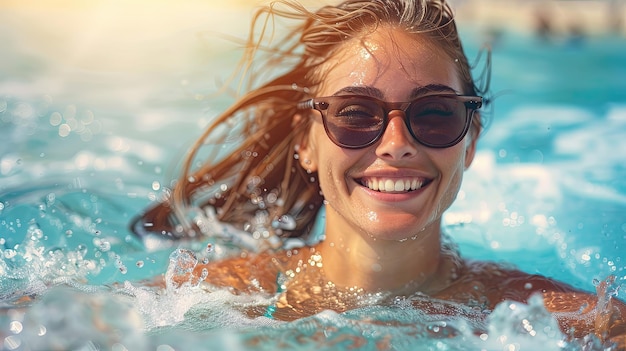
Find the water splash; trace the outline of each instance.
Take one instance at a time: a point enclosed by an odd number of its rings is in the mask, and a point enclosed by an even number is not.
[[[88,276],[98,274],[102,267],[101,262],[86,258],[86,252],[81,245],[74,250],[60,247],[52,248],[46,248],[43,238],[43,233],[36,224],[31,224],[28,231],[32,235],[26,238],[22,243],[14,248],[0,249],[3,258],[0,262],[0,299],[7,300],[18,297],[42,293],[49,286],[61,283],[86,281]]]

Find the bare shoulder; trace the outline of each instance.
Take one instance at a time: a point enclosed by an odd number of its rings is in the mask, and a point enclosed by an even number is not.
[[[300,250],[291,250],[269,251],[258,253],[244,253],[239,256],[210,262],[205,264],[198,264],[194,269],[193,275],[197,277],[202,277],[209,284],[214,286],[227,288],[234,293],[250,293],[259,292],[273,294],[278,291],[278,278],[301,260],[303,253],[307,252],[307,247]]]
[[[456,280],[451,283],[447,288],[438,293],[437,297],[453,300],[464,303],[468,300],[479,302],[486,308],[491,309],[504,300],[511,300],[525,302],[535,293],[543,293],[553,292],[573,294],[584,292],[567,284],[539,275],[531,274],[493,262],[473,261],[465,261]]]
[[[563,282],[540,275],[532,274],[491,262],[469,261],[464,264],[462,272],[457,280],[436,296],[440,298],[448,299],[462,303],[480,303],[484,308],[493,309],[498,303],[509,300],[527,303],[529,298],[536,293],[543,296],[545,308],[555,316],[559,323],[563,332],[578,337],[594,333],[602,338],[614,339],[619,342],[623,342],[626,334],[626,304],[618,299],[612,297],[605,291],[606,287],[601,284],[598,288],[597,293],[581,290]]]
[[[194,268],[193,275],[196,277],[202,277],[206,283],[219,288],[227,288],[232,292],[237,294],[259,292],[274,293],[276,290],[276,279],[277,275],[280,270],[280,261],[276,258],[276,254],[266,252],[257,254],[244,253],[239,256],[213,261],[203,264],[199,264]]]

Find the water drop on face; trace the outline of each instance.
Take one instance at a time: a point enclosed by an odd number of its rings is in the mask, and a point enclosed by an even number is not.
[[[367,213],[367,217],[369,221],[374,222],[379,222],[379,220],[376,212],[372,211],[371,211]]]
[[[382,270],[382,266],[380,264],[376,263],[374,263],[371,268],[372,268],[372,271],[377,272],[381,272]]]

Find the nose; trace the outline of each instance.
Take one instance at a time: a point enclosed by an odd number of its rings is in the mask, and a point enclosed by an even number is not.
[[[416,155],[418,146],[416,141],[414,140],[407,127],[404,119],[406,118],[403,111],[395,110],[389,113],[387,126],[376,149],[377,155],[381,158],[396,160],[410,158]]]

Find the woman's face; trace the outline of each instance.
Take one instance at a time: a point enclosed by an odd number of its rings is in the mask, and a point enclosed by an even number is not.
[[[389,123],[382,137],[373,145],[360,149],[345,149],[334,144],[326,135],[321,117],[315,117],[307,139],[300,147],[300,161],[303,167],[318,172],[320,186],[326,201],[326,238],[330,239],[353,233],[379,240],[403,240],[427,233],[439,233],[442,212],[451,205],[459,189],[463,172],[471,163],[475,148],[475,141],[469,133],[460,143],[448,148],[438,149],[423,146],[413,139],[405,124],[403,111],[392,111],[389,115]],[[376,32],[358,40],[352,40],[325,64],[325,80],[316,96],[329,96],[343,93],[369,95],[385,101],[396,102],[410,101],[413,97],[439,90],[439,92],[463,94],[454,61],[422,37],[410,36],[399,30],[381,26]],[[397,190],[394,185],[408,183],[413,185],[423,184],[415,190]],[[394,184],[392,191],[376,190],[373,184]]]

